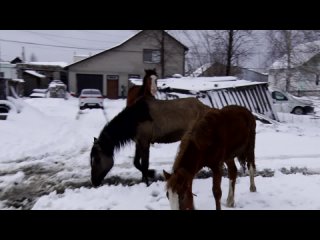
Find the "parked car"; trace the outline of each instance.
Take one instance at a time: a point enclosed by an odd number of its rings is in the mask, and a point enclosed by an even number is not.
[[[314,107],[312,101],[299,97],[294,96],[289,93],[274,89],[268,89],[271,93],[272,98],[274,106],[276,111],[279,112],[291,113],[299,115],[306,114],[313,114],[314,112]]]
[[[88,108],[90,109],[95,108],[99,108],[104,109],[104,104],[103,106],[104,98],[99,89],[83,89],[80,94],[79,99],[79,106],[80,110],[82,110]]]
[[[33,89],[31,94],[28,96],[31,98],[46,98],[48,93],[48,89]]]

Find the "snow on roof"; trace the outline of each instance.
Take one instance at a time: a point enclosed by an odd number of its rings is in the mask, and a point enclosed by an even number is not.
[[[309,42],[304,44],[300,44],[293,48],[291,61],[292,63],[292,68],[300,66],[309,60],[313,57],[320,52],[320,41],[315,41],[313,42]],[[269,69],[282,69],[287,68],[287,54],[286,54],[273,63]]]
[[[166,88],[168,87],[178,89],[198,91],[203,91],[208,90],[219,89],[242,86],[253,85],[257,84],[257,82],[255,82],[244,80],[239,80],[238,81],[236,77],[228,76],[226,77],[200,77],[196,78],[192,77],[185,77],[177,79],[178,78],[171,78],[158,80],[158,84],[159,88]]]
[[[63,68],[67,66],[69,64],[65,62],[30,62],[27,64],[40,65],[44,65],[49,66],[47,65],[54,66],[59,66]]]
[[[22,79],[11,79],[11,81],[23,83],[24,82],[26,82]]]
[[[197,77],[207,70],[212,64],[211,63],[207,63],[205,64],[204,64],[197,69],[192,73],[189,75],[193,77]]]
[[[235,77],[231,76],[226,76],[224,77],[188,77],[176,78],[158,79],[158,88],[160,89],[171,88],[184,90],[195,91],[201,91],[219,89],[236,87],[252,85],[264,84],[260,82],[255,82],[244,80],[239,80]],[[142,79],[135,79],[131,78],[130,80],[133,84],[138,85],[142,85]]]
[[[27,70],[23,71],[34,76],[41,78],[45,78],[46,76],[39,73],[33,70]]]

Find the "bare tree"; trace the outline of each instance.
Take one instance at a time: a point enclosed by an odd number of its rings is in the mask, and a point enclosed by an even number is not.
[[[223,67],[223,75],[227,76],[232,74],[232,66],[236,65],[239,66],[241,62],[248,60],[252,56],[253,52],[251,51],[254,38],[251,30],[205,30],[199,32],[197,41],[191,41],[193,46],[190,52],[202,65],[204,61],[211,64],[211,65],[216,63]],[[185,35],[188,35],[188,32],[185,32]],[[189,40],[191,39],[189,35]]]
[[[269,49],[267,61],[273,62],[277,59],[279,60],[270,68],[275,68],[284,69],[285,90],[288,91],[290,90],[291,82],[294,74],[298,74],[292,68],[299,65],[303,62],[306,55],[307,54],[319,51],[319,45],[313,41],[319,38],[319,30],[270,30],[265,33],[267,34],[266,38],[269,43]],[[319,75],[317,68],[313,68],[310,66],[301,66],[305,71],[309,71],[314,72]],[[278,77],[276,81],[283,81]]]

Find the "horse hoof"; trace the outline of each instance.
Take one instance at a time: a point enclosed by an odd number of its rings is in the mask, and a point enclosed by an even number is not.
[[[250,186],[250,192],[256,192],[256,187],[254,186]]]
[[[148,178],[143,177],[142,180],[143,183],[144,181],[147,186],[148,187],[149,187],[149,183]]]
[[[229,208],[234,208],[235,206],[234,201],[228,201],[227,199],[227,204],[225,205]]]
[[[148,177],[152,178],[156,177],[155,176],[156,171],[153,169],[149,169],[148,172]]]

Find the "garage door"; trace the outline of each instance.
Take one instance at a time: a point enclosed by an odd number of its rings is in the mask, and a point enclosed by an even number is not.
[[[99,89],[101,92],[102,94],[103,92],[103,75],[95,74],[77,74],[76,76],[77,80],[77,84],[78,94],[80,93],[82,89],[89,88]]]

